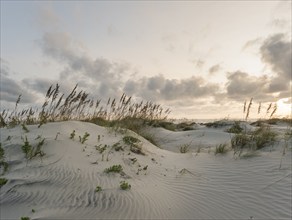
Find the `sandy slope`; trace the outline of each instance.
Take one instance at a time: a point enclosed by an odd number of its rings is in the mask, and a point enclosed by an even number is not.
[[[149,132],[155,133],[164,149],[157,148],[144,139],[129,131],[123,134],[92,124],[83,122],[62,122],[46,124],[39,128],[35,126],[28,126],[30,132],[26,133],[19,127],[11,129],[1,129],[1,142],[4,147],[6,160],[9,164],[9,169],[3,177],[9,180],[7,184],[2,186],[0,194],[1,219],[18,219],[22,216],[28,216],[34,219],[107,219],[117,218],[126,219],[251,219],[291,219],[291,179],[292,175],[291,166],[291,141],[290,148],[283,157],[281,169],[279,169],[283,146],[283,141],[279,141],[275,146],[266,148],[259,152],[258,156],[245,159],[237,159],[233,157],[233,152],[223,155],[214,155],[212,148],[196,153],[196,145],[200,144],[208,149],[218,144],[230,141],[230,134],[225,133],[223,129],[209,129],[201,127],[194,131],[178,132],[172,132],[159,128],[155,128]],[[137,136],[143,143],[142,147],[146,155],[139,155],[129,151],[129,146],[123,151],[106,152],[102,161],[102,155],[97,151],[95,145],[106,144],[110,146],[122,140],[125,135]],[[21,150],[22,142],[21,137],[27,136],[29,141],[33,144],[38,144],[35,138],[39,135],[46,138],[43,149],[46,154],[42,159],[37,158],[27,161]],[[126,174],[107,174],[102,171],[115,164],[121,164]],[[178,153],[178,146],[192,142],[192,150],[185,154]],[[121,180],[126,180],[132,186],[130,190],[120,190],[119,185]],[[81,145],[77,136],[82,136],[87,131],[90,135],[88,141]],[[75,140],[69,138],[73,129],[77,130]],[[97,185],[104,189],[100,192],[94,192]],[[136,163],[131,162],[133,158],[137,159]],[[58,140],[54,139],[59,131]],[[11,140],[7,140],[7,136],[11,136]],[[138,168],[142,170],[137,174]],[[101,138],[98,142],[98,134]]]

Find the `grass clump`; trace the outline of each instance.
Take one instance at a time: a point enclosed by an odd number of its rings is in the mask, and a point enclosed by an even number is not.
[[[116,143],[111,147],[116,151],[124,151],[124,149],[122,145],[118,142]]]
[[[74,139],[75,135],[75,131],[76,132],[74,129],[70,135],[70,139]]]
[[[125,190],[127,190],[131,188],[131,186],[128,182],[124,181],[121,181],[120,184],[120,189]]]
[[[46,154],[41,149],[45,141],[45,138],[41,139],[37,144],[36,147],[33,147],[29,142],[26,135],[24,142],[24,143],[21,148],[27,159],[31,159],[37,156],[38,154],[41,158],[42,157]]]
[[[123,169],[121,165],[114,165],[110,167],[105,169],[104,172],[107,173],[120,173],[124,170]]]
[[[2,147],[2,143],[0,143],[0,161],[4,160],[5,151],[4,150]]]
[[[252,138],[254,141],[257,149],[260,149],[264,147],[269,143],[274,142],[276,139],[277,134],[271,130],[269,126],[263,126],[259,128],[252,134]]]
[[[21,217],[21,220],[30,220],[30,218],[28,217]]]
[[[141,142],[139,139],[132,136],[124,136],[123,139],[124,143],[130,145],[136,144]]]
[[[0,188],[7,183],[8,180],[5,178],[0,178]]]
[[[106,144],[102,147],[101,148],[101,143],[99,146],[94,146],[96,147],[96,151],[97,149],[101,155],[107,148],[107,145]]]
[[[89,133],[85,132],[86,133],[82,136],[84,137],[79,136],[79,139],[82,144],[84,144],[86,140],[87,142],[88,138],[90,135]]]
[[[95,192],[99,192],[102,191],[102,187],[98,185],[95,190]]]
[[[29,157],[32,151],[32,147],[29,142],[27,138],[27,137],[26,135],[24,142],[24,143],[21,148],[22,148],[23,153],[24,153],[26,158],[30,158]]]
[[[142,143],[139,139],[132,136],[124,136],[123,138],[123,142],[128,145],[130,146],[130,151],[132,151],[134,153],[144,155],[146,154],[142,151]]]
[[[180,153],[185,153],[189,152],[191,143],[187,144],[183,144],[183,145],[179,147]]]
[[[276,139],[277,134],[271,130],[270,126],[262,125],[259,128],[252,132],[248,133],[242,133],[234,135],[231,140],[231,146],[235,151],[235,152],[239,151],[241,152],[244,148],[250,150],[258,150],[263,148],[269,144],[272,144]]]
[[[231,133],[239,134],[240,133],[244,130],[243,129],[240,125],[240,122],[239,121],[235,121],[233,125],[228,129],[227,128],[226,132]]]
[[[225,154],[227,151],[227,144],[218,144],[220,145],[216,146],[215,151],[215,155],[218,154]]]
[[[4,174],[7,170],[8,168],[8,164],[9,163],[5,162],[4,158],[5,160],[5,152],[3,148],[2,149],[2,145],[0,142],[0,168],[3,167],[3,171],[0,175]]]

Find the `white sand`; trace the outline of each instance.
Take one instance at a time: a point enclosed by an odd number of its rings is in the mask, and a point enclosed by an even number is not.
[[[146,155],[138,155],[129,151],[129,146],[123,151],[114,151],[110,153],[107,160],[107,152],[102,162],[102,155],[96,150],[95,145],[103,144],[112,145],[121,140],[124,135],[136,135],[130,132],[123,134],[112,132],[105,128],[93,124],[82,122],[62,122],[46,124],[39,128],[35,126],[27,126],[30,132],[26,133],[19,127],[11,129],[1,128],[1,142],[5,152],[6,160],[9,164],[9,170],[3,175],[8,181],[1,189],[0,195],[1,219],[18,219],[22,216],[28,216],[33,219],[191,219],[291,219],[291,172],[291,138],[287,152],[283,157],[281,169],[279,169],[284,142],[281,140],[272,146],[260,150],[257,156],[244,159],[235,159],[232,150],[224,155],[214,155],[214,146],[223,143],[230,143],[231,136],[222,129],[208,128],[201,126],[195,131],[173,132],[160,128],[154,128],[148,132],[156,134],[156,138],[163,149],[159,149],[141,137],[137,136],[143,143],[142,147]],[[29,141],[35,146],[38,141],[34,139],[39,135],[46,139],[42,150],[47,154],[41,159],[37,157],[27,162],[21,148],[23,142],[20,138],[27,136]],[[116,164],[121,164],[126,175],[103,173],[104,169]],[[132,185],[130,190],[120,190],[119,185],[121,180],[125,180]],[[189,143],[191,147],[190,152],[183,154],[179,153],[179,146]],[[91,134],[85,144],[80,144],[78,136],[82,136],[86,132]],[[74,128],[76,132],[75,141],[69,138]],[[103,190],[99,192],[94,192],[97,185],[101,186]],[[137,176],[137,170],[148,165],[147,170],[141,170]],[[137,162],[133,164],[129,158],[136,158]],[[202,147],[201,152],[197,152],[198,146]],[[54,139],[59,131],[58,140]],[[98,143],[98,135],[102,137]],[[9,135],[12,140],[6,140]]]

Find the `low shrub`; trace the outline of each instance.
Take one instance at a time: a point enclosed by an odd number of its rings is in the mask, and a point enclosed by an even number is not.
[[[131,185],[125,181],[121,181],[120,184],[120,188],[123,190],[127,190],[131,188]]]
[[[107,173],[119,173],[123,171],[123,169],[121,165],[114,165],[110,167],[105,169],[104,172]]]

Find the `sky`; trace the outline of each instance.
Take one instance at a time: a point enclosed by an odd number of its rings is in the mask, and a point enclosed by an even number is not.
[[[199,119],[204,118],[243,118],[243,103],[253,98],[253,103],[250,117],[258,117],[257,110],[259,103],[266,109],[271,102],[277,103],[278,109],[276,115],[280,117],[291,116],[291,5],[292,1],[125,1],[9,1],[1,0],[1,75],[0,88],[1,110],[14,108],[18,95],[22,95],[21,104],[25,106],[43,103],[45,94],[50,85],[58,83],[64,93],[69,93],[78,82],[79,89],[84,89],[97,99],[119,98],[124,92],[136,100],[150,100],[172,110],[170,117]]]

